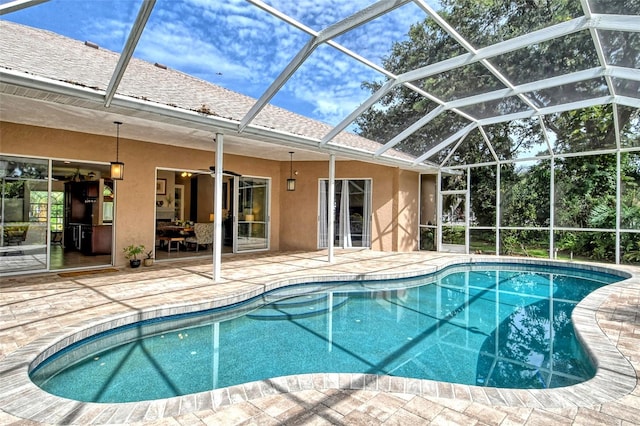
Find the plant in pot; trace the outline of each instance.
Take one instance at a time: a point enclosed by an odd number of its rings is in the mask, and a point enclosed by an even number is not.
[[[136,268],[140,266],[141,260],[137,257],[143,253],[145,249],[144,245],[129,245],[123,249],[125,254],[125,258],[129,260],[131,268]]]
[[[146,257],[143,261],[144,266],[152,266],[154,262],[153,254],[153,250],[151,250],[146,253]]]

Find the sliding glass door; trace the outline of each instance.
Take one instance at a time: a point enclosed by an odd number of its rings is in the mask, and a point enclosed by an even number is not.
[[[266,178],[249,177],[243,176],[238,178],[238,188],[236,194],[235,211],[234,216],[237,220],[235,221],[234,244],[234,252],[238,252],[260,250],[269,250],[270,223],[270,208],[269,204],[270,194],[270,179]]]
[[[48,160],[2,156],[0,160],[0,187],[1,195],[0,218],[0,273],[38,272],[47,269],[47,226],[49,206],[48,187],[49,164]]]
[[[109,165],[105,164],[8,156],[0,156],[0,258],[0,274],[7,274],[92,267],[112,264],[112,226],[114,211],[115,187],[109,176]]]
[[[370,247],[371,243],[371,179],[365,179],[358,180],[352,179],[335,179],[335,196],[331,203],[328,199],[328,187],[329,181],[325,179],[319,181],[319,209],[318,248],[328,248],[328,226],[329,208],[333,208],[335,212],[334,231],[333,239],[335,247],[347,248],[352,247]]]

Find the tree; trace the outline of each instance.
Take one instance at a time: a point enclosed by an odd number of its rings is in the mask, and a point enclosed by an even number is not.
[[[501,162],[502,214],[501,226],[549,227],[553,219],[556,226],[615,229],[616,223],[616,155],[562,156],[568,153],[584,153],[618,147],[614,114],[623,134],[622,147],[640,147],[640,109],[627,107],[604,105],[548,115],[537,119],[498,123],[484,128],[494,151],[489,150],[483,135],[478,131],[471,132],[453,153],[455,143],[443,147],[430,160],[440,165],[447,158],[447,166],[466,165],[495,161],[494,153]],[[443,0],[441,16],[477,49],[583,15],[581,3],[573,0],[529,0],[519,1],[497,0]],[[600,66],[591,31],[584,30],[487,59],[501,74],[517,85]],[[384,143],[436,108],[439,104],[403,86],[395,88],[356,120],[360,135]],[[396,75],[445,60],[467,52],[432,19],[428,18],[410,27],[407,40],[394,44],[382,65]],[[411,82],[444,102],[505,87],[482,63],[473,63]],[[453,111],[445,111],[393,148],[418,157],[467,125],[470,121]],[[593,79],[525,93],[529,101],[539,107],[564,104],[585,97],[609,95],[611,89],[604,78]],[[634,32],[598,30],[607,64],[640,68],[640,40]],[[485,168],[471,168],[472,209],[482,224],[489,224],[495,216],[495,173]],[[524,169],[508,161],[544,143],[541,119],[555,154],[556,208],[556,218],[550,218],[550,197],[551,161],[544,160]],[[610,259],[615,248],[608,233],[581,232],[577,234],[565,233],[566,241],[585,255]],[[522,108],[522,99],[509,97],[498,101],[465,107],[464,112],[478,118],[515,112]],[[620,13],[640,9],[640,0],[602,0],[593,5],[595,13]],[[630,189],[624,194],[622,222],[638,224],[637,190]],[[638,98],[640,84],[635,79],[611,79],[615,93]],[[363,87],[375,92],[383,86],[384,81],[363,82]],[[627,176],[633,156],[622,155],[623,176]],[[634,175],[626,187],[631,188],[639,182]]]

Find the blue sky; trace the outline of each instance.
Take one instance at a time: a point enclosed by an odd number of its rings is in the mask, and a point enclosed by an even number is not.
[[[308,35],[242,0],[158,0],[134,54],[137,58],[159,63],[255,98],[259,97],[309,39]],[[381,74],[326,45],[318,48],[271,102],[277,106],[335,125],[358,106],[370,94],[360,88],[362,81],[381,80]],[[121,52],[141,4],[141,0],[53,0],[2,17],[5,19],[52,31],[82,41],[89,40],[109,50]],[[411,3],[336,39],[339,43],[376,64],[388,53],[393,42],[405,40],[410,25],[425,18],[424,12]],[[268,4],[287,14],[308,27],[318,31],[373,3],[373,0],[268,0]]]

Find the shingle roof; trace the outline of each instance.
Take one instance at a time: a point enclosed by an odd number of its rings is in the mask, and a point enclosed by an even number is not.
[[[106,90],[119,58],[119,54],[102,48],[97,49],[86,44],[51,32],[6,21],[0,21],[0,37],[3,41],[0,50],[0,67],[102,91]],[[170,68],[162,68],[140,59],[132,58],[117,90],[117,94],[156,103],[204,113],[239,122],[255,103],[255,99]],[[332,126],[303,116],[272,105],[267,105],[253,121],[254,125],[320,140],[331,130]],[[374,153],[382,144],[343,131],[332,143]],[[388,152],[384,155],[410,160],[414,157],[398,152]]]

